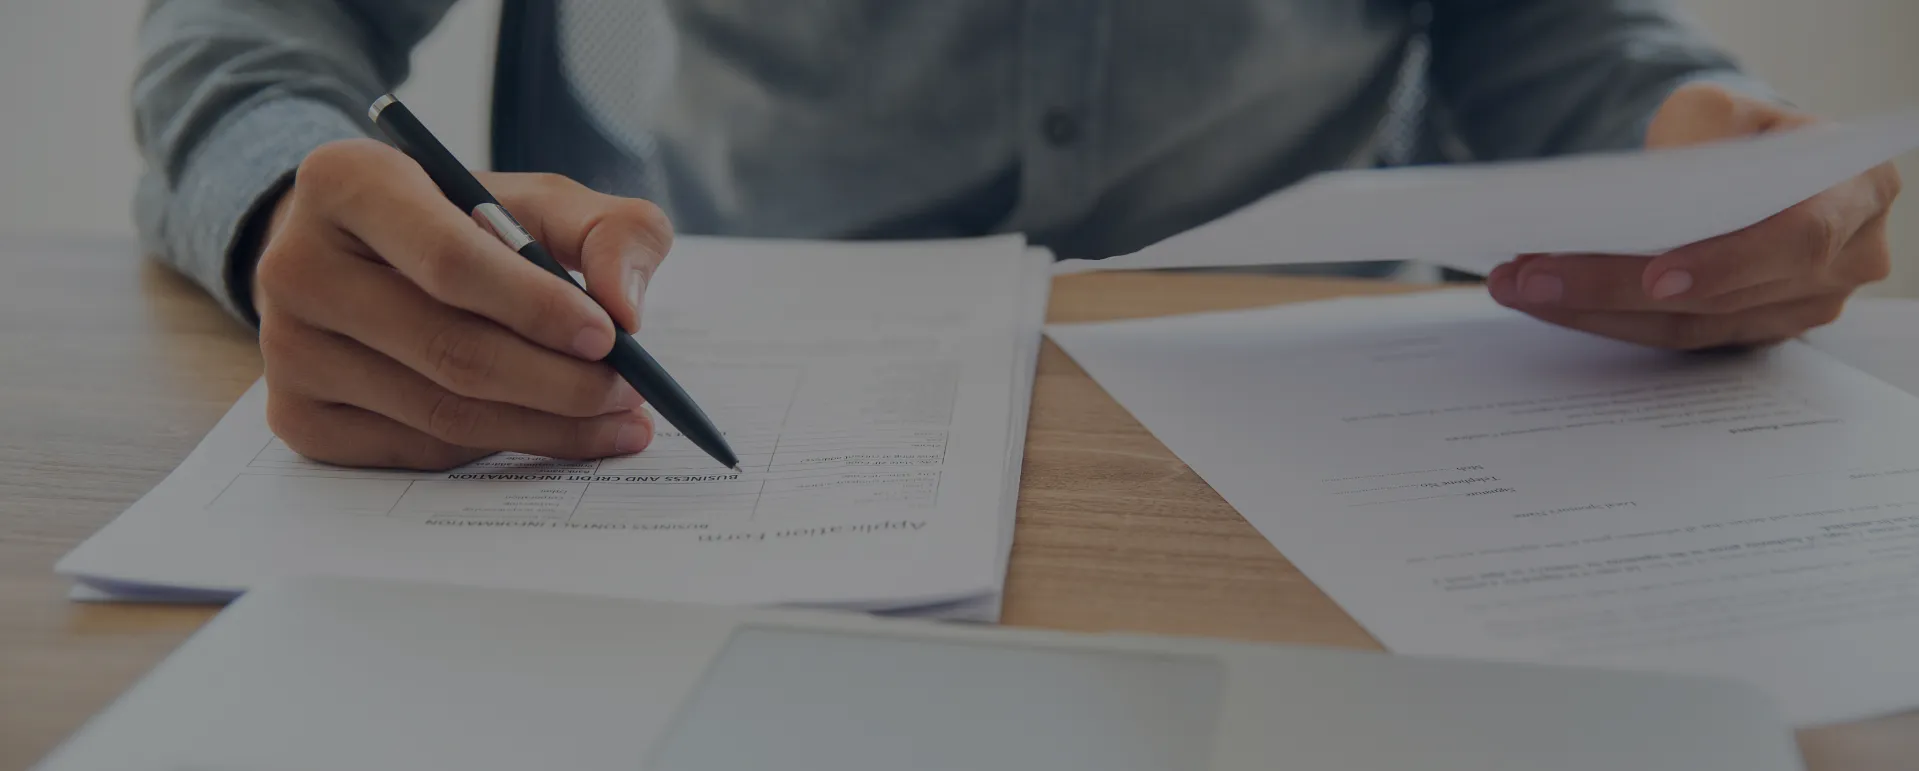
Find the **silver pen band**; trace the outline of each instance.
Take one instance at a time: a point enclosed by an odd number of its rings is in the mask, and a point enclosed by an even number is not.
[[[391,94],[385,94],[376,99],[370,106],[367,113],[370,120],[377,122],[381,114],[385,108],[397,102],[397,99]]]
[[[499,205],[487,202],[475,208],[473,214],[482,224],[510,247],[513,251],[517,252],[533,240],[529,233]]]

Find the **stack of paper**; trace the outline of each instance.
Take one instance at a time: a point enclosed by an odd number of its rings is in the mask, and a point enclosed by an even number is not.
[[[1387,299],[1341,300],[1258,310],[1049,328],[1049,334],[1115,397],[1386,646],[1398,652],[1692,672],[1740,677],[1766,687],[1798,723],[1820,724],[1919,704],[1919,400],[1800,342],[1742,355],[1681,355],[1641,348],[1547,325],[1493,304],[1479,289]]]
[[[726,604],[820,605],[995,620],[1011,539],[1028,404],[1048,288],[1049,254],[1012,237],[948,242],[854,244],[683,238],[653,281],[640,339],[713,417],[742,458],[743,474],[719,467],[663,422],[653,446],[633,456],[575,464],[503,453],[445,474],[355,470],[314,464],[273,437],[264,420],[264,385],[256,384],[180,467],[142,500],[60,562],[57,569],[97,594],[159,600],[226,599],[267,578],[290,574],[349,575]]]

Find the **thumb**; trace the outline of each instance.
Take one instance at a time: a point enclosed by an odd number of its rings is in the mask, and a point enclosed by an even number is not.
[[[1684,146],[1796,128],[1816,123],[1817,119],[1778,103],[1740,94],[1720,85],[1708,83],[1692,83],[1680,87],[1661,105],[1648,128],[1645,144],[1649,148]]]
[[[669,250],[673,239],[673,226],[660,208],[645,200],[601,194],[565,178],[536,174],[503,174],[486,180],[516,218],[564,264],[585,274],[587,291],[621,329],[635,333],[640,325],[641,303],[649,281]]]
[[[644,296],[652,276],[663,260],[671,239],[670,232],[639,225],[624,218],[606,218],[596,222],[586,235],[582,249],[582,265],[589,293],[611,313],[616,322],[629,333],[638,332]]]

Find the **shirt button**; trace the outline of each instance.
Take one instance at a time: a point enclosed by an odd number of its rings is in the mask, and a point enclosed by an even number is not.
[[[1064,110],[1055,109],[1047,112],[1042,120],[1041,127],[1042,134],[1049,143],[1056,146],[1063,146],[1074,142],[1080,135],[1080,122]]]

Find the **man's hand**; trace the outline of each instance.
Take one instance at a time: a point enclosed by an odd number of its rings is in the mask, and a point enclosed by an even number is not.
[[[323,145],[303,162],[292,189],[277,203],[253,280],[266,370],[269,425],[292,449],[313,459],[345,465],[445,469],[504,449],[561,458],[592,458],[639,451],[651,441],[654,429],[638,395],[608,367],[595,362],[612,349],[615,322],[630,331],[638,329],[640,296],[673,239],[667,218],[649,202],[601,195],[561,177],[530,174],[481,174],[481,180],[516,218],[564,264],[585,274],[592,298],[519,256],[450,203],[417,165],[401,152],[370,139]]]
[[[1635,343],[1684,350],[1775,343],[1836,320],[1854,289],[1885,278],[1891,270],[1886,215],[1902,184],[1894,167],[1887,163],[1747,229],[1680,248],[1656,257],[1600,255],[1529,255],[1497,268],[1488,276],[1489,291],[1498,302],[1553,323]],[[1815,119],[1772,103],[1741,96],[1713,85],[1695,84],[1677,90],[1657,112],[1647,135],[1648,148],[1676,146],[1801,127]]]

